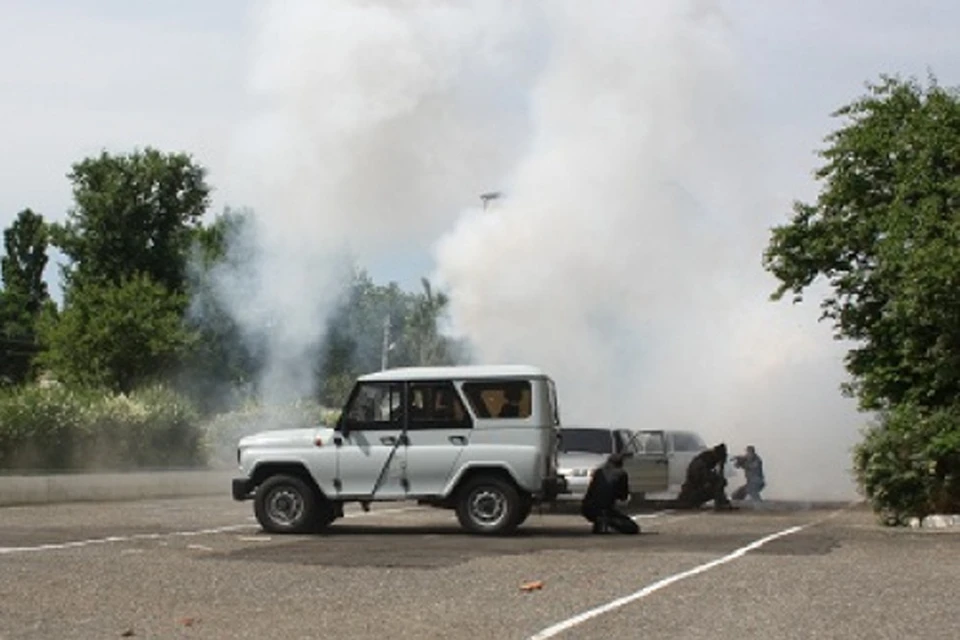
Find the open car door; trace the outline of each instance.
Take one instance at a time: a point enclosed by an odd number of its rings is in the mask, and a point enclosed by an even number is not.
[[[626,452],[630,454],[624,461],[624,470],[628,473],[630,490],[631,494],[637,495],[666,492],[669,487],[669,467],[666,447],[665,434],[661,431],[644,431],[633,434],[627,445]]]

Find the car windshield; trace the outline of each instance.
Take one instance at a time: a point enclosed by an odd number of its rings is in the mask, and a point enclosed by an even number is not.
[[[560,437],[560,449],[561,453],[578,452],[585,452],[603,454],[612,454],[613,443],[610,431],[597,429],[586,429],[566,428],[561,430]]]

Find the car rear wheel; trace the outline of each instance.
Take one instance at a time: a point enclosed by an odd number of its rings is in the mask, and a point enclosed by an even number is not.
[[[522,500],[515,486],[510,482],[494,476],[484,476],[468,481],[461,491],[456,510],[460,525],[472,533],[485,534],[504,534],[513,532],[525,517]]]
[[[289,534],[313,532],[330,524],[336,517],[333,505],[319,494],[316,489],[300,478],[288,475],[274,475],[263,482],[257,490],[254,501],[255,515],[262,528],[268,533]]]

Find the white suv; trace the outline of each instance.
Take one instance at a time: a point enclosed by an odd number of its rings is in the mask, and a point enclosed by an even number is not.
[[[343,514],[344,502],[359,502],[366,508],[371,501],[413,500],[438,507],[455,509],[462,527],[474,533],[508,533],[523,523],[536,502],[553,500],[562,487],[556,471],[559,416],[555,385],[549,376],[533,366],[420,367],[386,370],[358,378],[336,427],[268,431],[241,438],[238,448],[238,463],[244,476],[233,480],[232,493],[235,500],[253,499],[256,517],[265,530],[277,533],[297,533],[322,530]]]

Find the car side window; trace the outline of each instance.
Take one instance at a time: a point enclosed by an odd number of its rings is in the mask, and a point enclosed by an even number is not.
[[[408,385],[408,429],[453,428],[470,428],[472,423],[464,405],[451,382],[419,382]]]
[[[471,407],[478,417],[485,419],[502,419],[506,418],[519,419],[528,418],[532,412],[531,384],[527,381],[518,381],[498,380],[496,381],[472,381],[463,383],[463,390]]]
[[[617,430],[613,432],[614,440],[614,452],[617,453],[626,453],[624,452],[636,453],[635,449],[632,445],[630,434],[626,431]]]
[[[651,432],[638,432],[633,440],[639,454],[665,454],[664,439],[662,433]]]
[[[696,452],[701,450],[702,448],[697,438],[687,433],[679,432],[673,434],[674,444],[675,450],[681,452]]]
[[[351,429],[386,429],[401,428],[403,419],[402,410],[402,385],[398,383],[360,383],[354,393],[345,413],[346,420]]]

